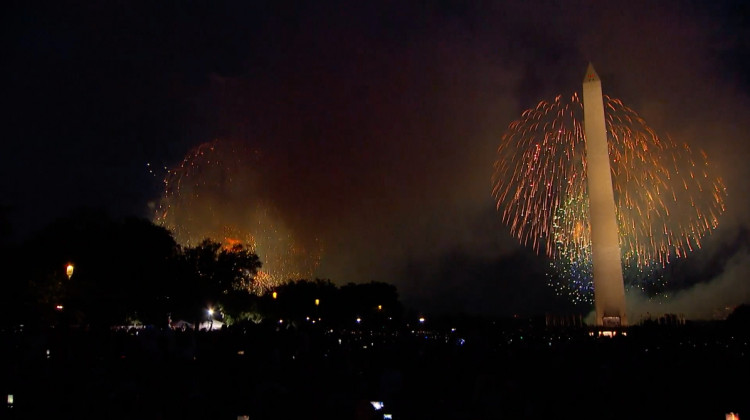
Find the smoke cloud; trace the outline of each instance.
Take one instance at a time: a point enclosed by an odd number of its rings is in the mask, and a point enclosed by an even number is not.
[[[507,125],[540,101],[579,91],[588,61],[597,68],[605,94],[621,99],[661,135],[703,151],[728,188],[727,210],[716,230],[684,262],[704,269],[684,273],[677,262],[671,273],[668,303],[660,308],[702,318],[747,300],[743,279],[747,268],[745,247],[733,247],[738,233],[750,227],[750,119],[746,11],[736,1],[661,3],[646,0],[599,2],[576,0],[568,2],[302,2],[294,4],[276,2],[182,3],[115,3],[93,6],[83,3],[58,9],[15,3],[8,15],[21,17],[8,24],[5,75],[9,114],[0,183],[15,228],[29,231],[70,209],[88,205],[106,207],[115,215],[136,214],[153,218],[164,186],[143,168],[176,167],[195,146],[216,140],[235,142],[262,153],[266,171],[258,177],[262,189],[215,200],[225,211],[248,215],[261,198],[272,203],[273,223],[295,238],[322,246],[321,258],[309,276],[331,279],[334,283],[384,281],[396,284],[404,299],[425,308],[498,313],[584,310],[551,293],[544,276],[549,261],[531,256],[500,221],[491,194],[491,177],[496,150]],[[650,310],[648,300],[632,297],[632,311]]]

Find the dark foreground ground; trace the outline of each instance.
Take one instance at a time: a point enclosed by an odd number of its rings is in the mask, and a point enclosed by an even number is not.
[[[730,411],[750,419],[750,345],[746,334],[720,325],[632,327],[624,338],[591,338],[586,329],[511,329],[488,324],[431,330],[424,326],[389,330],[332,330],[323,327],[288,329],[271,326],[256,326],[207,332],[143,329],[138,331],[96,332],[57,328],[44,331],[6,331],[2,335],[2,379],[0,389],[3,404],[7,394],[13,394],[13,404],[3,405],[2,417],[18,419],[236,419],[244,414],[250,419],[383,419],[387,413],[394,419],[723,419]],[[384,401],[385,407],[377,412],[368,401]]]

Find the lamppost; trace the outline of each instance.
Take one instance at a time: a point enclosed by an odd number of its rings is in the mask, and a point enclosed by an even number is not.
[[[65,271],[68,279],[70,280],[72,276],[74,271],[74,267],[72,263],[68,263],[66,266]],[[55,305],[55,311],[62,312],[64,308],[62,302]],[[58,281],[58,285],[60,289],[59,293],[66,294],[63,292],[66,288],[62,285],[62,281]],[[64,296],[58,296],[58,299],[64,299]]]

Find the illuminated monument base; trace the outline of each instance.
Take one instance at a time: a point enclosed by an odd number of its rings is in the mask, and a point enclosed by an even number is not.
[[[624,287],[621,258],[607,138],[601,82],[591,63],[589,64],[583,84],[584,124],[586,143],[586,157],[591,234],[595,310],[597,327],[616,328],[627,326]]]

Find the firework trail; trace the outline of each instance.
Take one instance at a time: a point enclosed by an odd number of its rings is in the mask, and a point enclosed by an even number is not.
[[[498,148],[492,181],[492,192],[503,220],[521,243],[551,258],[556,274],[553,286],[562,294],[569,294],[573,300],[591,302],[593,297],[589,216],[586,177],[585,136],[582,124],[583,104],[576,93],[567,100],[558,95],[553,102],[542,101],[535,108],[524,111],[521,119],[511,123]],[[724,211],[725,188],[721,180],[713,175],[705,152],[694,154],[687,145],[678,145],[668,138],[661,138],[633,111],[617,100],[604,95],[605,113],[620,243],[626,286],[658,291],[664,281],[657,272],[674,258],[683,257],[701,245],[701,238],[718,226],[718,219]]]
[[[164,179],[164,189],[155,217],[155,222],[169,229],[177,242],[184,246],[196,246],[206,237],[221,243],[228,249],[239,242],[258,255],[262,263],[262,268],[247,286],[254,293],[260,293],[291,279],[310,278],[320,260],[322,249],[317,241],[307,243],[297,238],[292,229],[285,221],[283,214],[274,204],[273,193],[268,191],[272,173],[263,160],[262,154],[238,143],[216,140],[198,146],[189,152],[180,164],[168,171]]]

